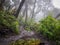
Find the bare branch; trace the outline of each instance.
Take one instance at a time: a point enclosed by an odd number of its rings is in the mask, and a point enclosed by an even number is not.
[[[59,13],[55,18],[58,18],[60,15]]]

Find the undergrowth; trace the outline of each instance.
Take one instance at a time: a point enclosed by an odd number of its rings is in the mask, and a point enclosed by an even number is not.
[[[1,11],[0,12],[0,34],[3,35],[7,34],[9,31],[14,33],[17,34],[19,33],[19,23],[15,17],[16,16],[11,15],[9,12]]]

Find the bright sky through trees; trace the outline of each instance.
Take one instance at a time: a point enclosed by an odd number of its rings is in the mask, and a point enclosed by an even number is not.
[[[52,2],[54,6],[54,7],[59,8],[60,8],[60,0],[52,0]]]

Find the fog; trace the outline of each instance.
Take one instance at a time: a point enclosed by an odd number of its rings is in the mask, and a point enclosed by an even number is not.
[[[60,0],[27,0],[25,2],[27,1],[27,7],[28,8],[27,11],[28,11],[28,14],[27,15],[28,15],[28,17],[30,17],[31,19],[32,13],[34,14],[34,20],[37,22],[43,18],[45,18],[48,15],[48,13],[53,13],[53,16],[55,15],[55,16],[60,13],[59,12],[60,12],[59,8],[60,9],[60,6],[59,5],[60,5]],[[19,7],[19,4],[21,2],[21,0],[10,0],[10,1],[6,0],[7,2],[10,2],[6,7],[8,7],[8,5],[10,5],[10,9],[14,9],[15,8],[17,9]],[[24,6],[22,7],[22,9],[19,15],[23,15],[23,13],[25,9],[25,3]],[[34,13],[33,13],[33,8],[34,8]],[[34,7],[34,5],[36,6]],[[36,1],[36,2],[35,1]],[[34,2],[35,2],[35,3]]]

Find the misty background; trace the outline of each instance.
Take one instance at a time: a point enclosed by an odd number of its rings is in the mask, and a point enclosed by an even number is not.
[[[59,9],[60,3],[59,5],[59,0],[25,0],[25,2],[23,6],[19,15],[23,17],[23,18],[27,18],[31,19],[32,18],[37,22],[43,18],[44,18],[50,13],[52,13],[52,16],[55,17],[60,13],[60,7]],[[21,1],[22,0],[6,0],[4,4],[4,9],[7,10],[11,11],[15,9],[16,10],[17,10]],[[58,3],[57,4],[57,2],[58,2]],[[19,17],[19,16],[18,15],[18,17]]]

